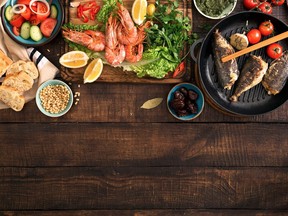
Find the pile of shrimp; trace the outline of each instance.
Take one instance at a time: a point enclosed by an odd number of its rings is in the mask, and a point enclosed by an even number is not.
[[[73,42],[84,46],[91,50],[96,52],[105,51],[105,57],[107,62],[113,66],[121,64],[125,60],[132,63],[137,62],[142,59],[143,49],[144,48],[143,44],[145,37],[145,28],[149,28],[151,26],[151,22],[149,20],[140,26],[136,27],[131,17],[129,12],[122,4],[118,3],[117,6],[118,8],[116,17],[111,14],[106,24],[106,29],[105,34],[99,31],[88,30],[81,32],[70,30],[65,29],[62,31],[63,37]]]

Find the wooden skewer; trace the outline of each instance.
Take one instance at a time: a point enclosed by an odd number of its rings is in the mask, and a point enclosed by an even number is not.
[[[232,54],[224,57],[221,59],[223,63],[228,61],[234,58],[236,58],[245,54],[261,48],[276,42],[284,39],[288,37],[288,31],[285,32],[280,34],[272,37],[268,39],[251,46],[239,51]]]

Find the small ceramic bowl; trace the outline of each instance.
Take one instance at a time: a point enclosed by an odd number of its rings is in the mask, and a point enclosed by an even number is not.
[[[73,104],[73,93],[71,89],[65,82],[59,80],[53,79],[55,80],[49,80],[41,84],[36,93],[36,102],[37,106],[41,112],[47,116],[52,117],[58,117],[62,116],[68,112],[72,106]],[[69,92],[69,100],[67,105],[65,109],[62,111],[58,113],[51,113],[45,110],[43,106],[40,98],[40,94],[41,90],[50,85],[61,85],[66,86]]]
[[[20,36],[21,35],[17,36],[13,33],[13,27],[6,18],[5,15],[5,11],[8,6],[13,4],[14,5],[16,4],[17,0],[8,0],[6,4],[2,7],[1,12],[1,17],[3,26],[5,31],[9,36],[12,39],[19,44],[29,47],[38,47],[48,43],[54,39],[60,31],[63,23],[64,21],[64,9],[62,3],[58,0],[52,0],[52,1],[51,5],[55,6],[57,10],[57,15],[56,20],[57,18],[57,23],[50,37],[44,37],[40,40],[39,41],[35,41],[30,38],[26,39],[24,39]],[[37,25],[40,26],[41,24]]]
[[[170,113],[176,118],[180,120],[186,121],[194,119],[200,115],[203,110],[204,106],[204,97],[201,91],[197,86],[190,83],[181,83],[179,84],[178,84],[171,89],[167,97],[167,106]],[[191,101],[197,105],[197,112],[195,113],[188,112],[188,114],[182,116],[182,115],[177,114],[176,110],[173,108],[171,104],[172,102],[175,98],[175,92],[177,91],[181,92],[180,89],[184,87],[187,90],[191,90],[197,94],[198,96],[196,100],[189,100]],[[185,110],[187,110],[187,103],[185,103]],[[188,95],[185,100],[185,102],[188,98]]]
[[[197,4],[196,0],[193,0],[195,7],[201,15],[205,16],[206,18],[213,19],[221,19],[227,16],[232,13],[235,8],[237,4],[237,0],[234,0],[234,2],[230,4],[229,5],[229,6],[225,8],[219,16],[211,16],[204,13],[206,12],[201,11],[198,5]],[[214,8],[218,6],[217,5],[213,5]],[[218,2],[214,2],[215,4]],[[205,2],[204,0],[203,2]]]

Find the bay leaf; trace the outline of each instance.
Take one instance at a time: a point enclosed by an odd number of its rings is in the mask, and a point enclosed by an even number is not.
[[[147,100],[147,101],[143,103],[143,105],[139,108],[148,109],[152,109],[156,107],[161,104],[161,103],[163,100],[163,98],[155,98],[153,99]]]

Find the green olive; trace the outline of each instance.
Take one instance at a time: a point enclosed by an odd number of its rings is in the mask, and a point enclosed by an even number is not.
[[[150,3],[147,7],[147,14],[150,16],[152,16],[154,13],[156,9],[155,5],[151,3],[151,5]]]

